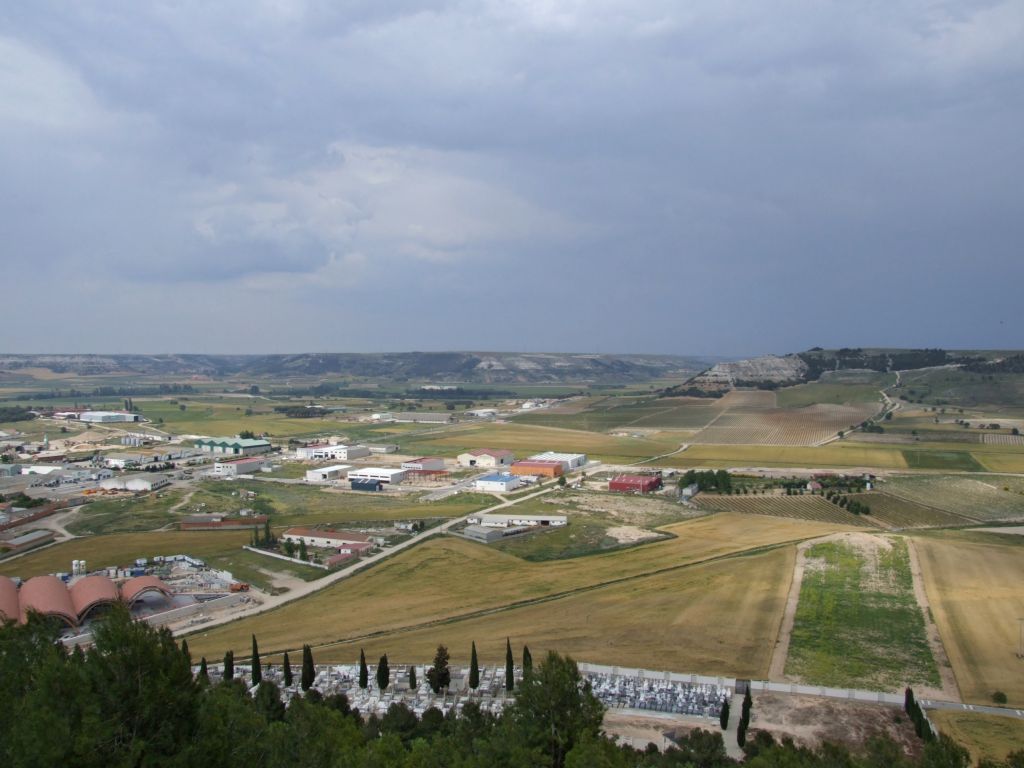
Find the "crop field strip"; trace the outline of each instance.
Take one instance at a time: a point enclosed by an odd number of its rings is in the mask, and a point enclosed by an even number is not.
[[[665,527],[675,538],[619,551],[566,560],[532,563],[465,540],[448,537],[434,538],[371,569],[310,596],[265,613],[201,633],[194,638],[202,652],[221,653],[228,647],[242,648],[254,631],[269,648],[291,648],[306,642],[314,644],[389,632],[414,624],[450,621],[454,615],[501,609],[583,589],[649,575],[719,558],[789,543],[853,527],[763,517],[758,519],[722,514]]]
[[[698,444],[691,445],[685,452],[646,462],[654,466],[672,468],[715,467],[811,467],[907,469],[906,462],[901,452],[894,447],[851,444],[837,441],[824,446],[815,447],[803,446],[723,445]]]
[[[871,537],[876,542],[830,541],[816,544],[806,551],[807,557],[786,665],[786,673],[810,684],[895,691],[909,684],[940,685],[939,673],[928,643],[923,614],[915,598],[907,544],[903,539]]]
[[[976,522],[963,516],[943,510],[927,506],[883,492],[870,492],[850,495],[850,499],[859,501],[869,506],[871,510],[870,518],[890,528],[910,528],[963,526]]]
[[[815,405],[797,409],[773,409],[759,410],[736,409],[728,411],[710,426],[705,428],[689,441],[694,444],[811,446],[850,428],[876,413],[878,408],[872,405],[850,406]]]
[[[799,496],[771,496],[763,495],[747,496],[700,494],[694,500],[699,508],[710,511],[727,512],[748,515],[757,515],[871,528],[877,527],[870,517],[855,515],[828,501],[824,497],[807,495]]]
[[[1007,695],[1009,706],[1024,707],[1024,677],[1020,673],[1022,661],[1016,656],[1019,644],[1019,617],[1024,615],[1024,542],[1021,537],[969,531],[943,531],[917,534],[914,538],[934,619],[965,701],[978,704],[991,703],[994,691],[1002,691]]]
[[[926,506],[944,510],[973,520],[986,521],[1009,519],[1019,519],[1024,517],[1024,478],[1005,476],[972,477],[964,475],[902,475],[889,478],[882,487],[887,494]]]
[[[1024,447],[1024,435],[1000,434],[983,434],[983,440],[985,444],[994,445],[1002,445],[1019,446]]]

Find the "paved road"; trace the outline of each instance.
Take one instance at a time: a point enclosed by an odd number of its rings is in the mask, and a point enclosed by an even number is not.
[[[283,594],[274,596],[266,596],[259,605],[255,605],[241,611],[217,618],[198,626],[185,627],[177,630],[176,634],[185,634],[201,631],[245,617],[257,614],[312,594],[334,584],[402,551],[417,545],[434,535],[446,532],[457,524],[465,522],[468,517],[497,511],[551,492],[558,487],[554,486],[511,500],[507,500],[486,509],[469,513],[461,517],[449,520],[440,525],[416,535],[396,545],[314,581],[306,582]]]

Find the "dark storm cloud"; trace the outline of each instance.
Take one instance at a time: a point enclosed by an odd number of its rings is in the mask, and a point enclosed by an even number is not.
[[[74,331],[56,311],[10,343],[22,349],[179,350],[515,348],[732,353],[790,350],[816,344],[1021,345],[1024,209],[1018,189],[1024,156],[1024,8],[1016,2],[897,2],[867,6],[836,3],[637,2],[11,4],[0,12],[0,213],[8,276],[27,288],[62,289],[81,298]],[[255,333],[238,348],[206,330],[255,305]],[[116,319],[140,311],[175,317],[172,327],[140,337]],[[32,289],[13,294],[14,310],[28,311]],[[504,323],[466,323],[467,316],[497,313]]]

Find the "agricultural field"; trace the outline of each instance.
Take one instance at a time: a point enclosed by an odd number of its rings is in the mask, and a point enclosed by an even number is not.
[[[983,436],[983,442],[987,445],[1003,445],[1019,447],[1024,447],[1024,435],[985,433]]]
[[[1013,717],[947,710],[931,710],[928,717],[942,733],[947,735],[969,750],[972,759],[977,763],[983,760],[996,761],[1003,761],[1009,753],[1024,749],[1024,720]]]
[[[896,691],[907,685],[940,686],[939,672],[929,647],[923,615],[914,594],[907,542],[899,537],[857,536],[815,544],[806,551],[806,558],[785,673],[809,684]]]
[[[706,494],[702,493],[695,497],[694,503],[702,510],[725,512],[731,512],[748,515],[763,515],[800,520],[821,522],[864,527],[875,527],[870,517],[855,515],[828,501],[823,496],[804,495],[800,496],[768,495],[743,496]]]
[[[907,499],[897,497],[887,493],[874,491],[860,494],[850,494],[849,498],[868,505],[871,510],[870,518],[888,528],[913,528],[959,526],[970,524],[972,521],[950,512],[922,505]]]
[[[317,661],[353,661],[362,647],[371,659],[384,652],[404,662],[430,659],[438,643],[447,645],[455,663],[468,663],[471,643],[476,642],[481,664],[503,665],[506,637],[510,638],[517,658],[521,656],[521,645],[528,644],[535,659],[552,649],[587,662],[760,678],[767,674],[772,644],[782,618],[794,555],[793,546],[745,557],[741,568],[731,561],[712,563],[651,576],[644,576],[619,584],[576,593],[555,600],[407,631],[400,631],[314,649]]]
[[[810,446],[833,437],[840,431],[845,431],[878,413],[878,406],[874,404],[846,405],[826,405],[818,404],[800,408],[755,410],[737,409],[726,412],[720,418],[691,438],[690,442],[699,444],[742,445],[777,445]]]
[[[906,469],[906,463],[901,451],[885,446],[873,446],[837,441],[821,447],[744,445],[692,445],[684,452],[647,462],[652,465],[666,468],[794,467]]]
[[[861,375],[844,377],[828,376],[819,381],[780,389],[776,391],[778,406],[784,408],[802,407],[817,404],[826,404],[879,403],[881,389],[895,382],[895,375],[865,372]]]
[[[999,472],[1024,473],[1024,453],[986,453],[975,453],[976,458],[980,460],[990,472]]]
[[[660,498],[596,493],[560,491],[516,505],[515,511],[566,514],[570,520],[569,526],[539,530],[529,534],[505,539],[488,546],[527,560],[536,562],[581,556],[630,546],[664,537],[666,533],[656,530],[661,526],[677,523],[694,516],[692,511],[675,502]]]
[[[1022,662],[1016,655],[1020,641],[1019,617],[1024,616],[1024,537],[968,531],[937,531],[914,535],[915,542],[933,615],[964,700],[975,704],[991,704],[993,692],[1002,691],[1007,695],[1010,706],[1021,707],[1024,703],[1024,677],[1020,674]]]
[[[969,453],[964,451],[916,450],[902,450],[908,469],[932,469],[952,471],[984,471],[984,467]]]
[[[167,489],[137,497],[101,498],[80,507],[66,527],[69,532],[76,535],[95,535],[127,532],[152,531],[178,521],[171,509],[185,500],[186,492],[179,489]]]
[[[137,397],[135,404],[145,418],[153,422],[152,426],[172,434],[192,434],[222,436],[236,435],[245,430],[268,434],[274,437],[307,436],[339,429],[341,423],[334,415],[323,418],[291,418],[273,412],[273,406],[282,404],[258,398],[191,396],[180,396],[172,399],[148,400]],[[247,408],[252,410],[252,415],[246,415]]]
[[[890,495],[926,506],[944,510],[972,520],[986,521],[1018,519],[1024,516],[1024,478],[1001,476],[972,477],[964,475],[899,475],[888,478],[879,488]]]
[[[971,408],[980,408],[993,413],[1019,414],[1020,405],[1024,400],[1024,374],[998,373],[986,375],[957,369],[943,368],[903,373],[903,386],[896,391],[910,400],[932,405]]]
[[[350,524],[361,521],[370,521],[458,517],[494,504],[493,497],[481,494],[462,493],[437,502],[421,502],[416,494],[369,494],[308,485],[251,480],[247,481],[206,481],[200,484],[182,513],[236,513],[242,508],[249,508],[258,513],[271,514],[273,526],[328,523]],[[242,498],[239,494],[246,491],[256,493],[255,498]]]
[[[592,457],[619,463],[634,462],[675,450],[680,446],[676,439],[667,435],[647,436],[643,438],[619,437],[591,432],[512,423],[505,424],[495,423],[439,431],[429,435],[398,440],[404,453],[419,455],[434,455],[455,456],[464,451],[475,448],[504,448],[514,451],[518,457],[549,450],[586,453]]]
[[[434,622],[445,622],[479,611],[501,609],[555,595],[677,569],[730,556],[852,528],[766,517],[747,517],[723,513],[665,527],[674,538],[617,551],[568,560],[530,562],[486,546],[453,537],[436,537],[333,586],[263,614],[189,636],[193,652],[217,656],[229,647],[246,648],[254,631],[267,651],[366,636]]]
[[[703,427],[721,411],[717,400],[701,398],[648,398],[644,399],[617,397],[608,397],[591,402],[584,407],[574,407],[570,413],[558,407],[515,416],[516,423],[600,432],[631,428],[689,429]]]

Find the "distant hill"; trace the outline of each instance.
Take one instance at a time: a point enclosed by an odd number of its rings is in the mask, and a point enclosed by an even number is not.
[[[91,375],[200,376],[213,378],[350,377],[355,378],[461,383],[602,383],[643,382],[670,376],[688,376],[708,367],[715,359],[660,355],[614,355],[557,353],[435,352],[410,352],[406,353],[316,353],[261,355],[0,355],[0,376],[30,369],[45,369],[57,374]]]

